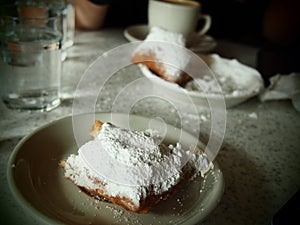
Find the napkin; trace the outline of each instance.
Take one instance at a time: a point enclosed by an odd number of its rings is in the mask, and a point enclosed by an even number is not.
[[[259,97],[261,101],[278,100],[287,99],[291,99],[292,103],[296,110],[300,112],[300,73],[293,73],[286,75],[278,74],[270,78],[270,85],[261,93]]]

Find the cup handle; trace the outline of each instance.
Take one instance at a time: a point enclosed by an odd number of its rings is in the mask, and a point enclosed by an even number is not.
[[[203,28],[198,31],[197,32],[198,35],[203,35],[210,29],[211,25],[211,16],[207,14],[200,14],[198,18],[198,20],[205,20],[205,24],[204,24]]]

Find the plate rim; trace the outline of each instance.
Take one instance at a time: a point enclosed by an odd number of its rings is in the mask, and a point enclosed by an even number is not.
[[[61,121],[66,120],[70,118],[72,119],[72,115],[68,115],[54,120],[37,128],[22,138],[19,142],[14,148],[9,157],[7,168],[6,172],[9,190],[13,197],[17,202],[20,207],[26,212],[30,213],[33,219],[47,224],[56,224],[65,225],[60,221],[50,217],[43,213],[31,204],[22,194],[17,186],[14,177],[14,170],[15,160],[22,146],[27,141],[39,132]],[[210,209],[205,211],[205,214],[200,214],[202,215],[199,220],[199,216],[190,217],[187,224],[200,222],[204,219],[214,210],[221,200],[224,193],[225,188],[224,175],[218,162],[215,158],[213,161],[214,167],[218,169],[220,173],[219,179],[218,194],[216,200],[210,205]],[[98,115],[107,115],[112,114],[117,115],[128,116],[128,115],[136,117],[143,119],[148,119],[151,117],[146,117],[141,115],[135,114],[116,113],[110,112],[94,112],[95,117]],[[82,113],[75,116],[86,116],[94,113]],[[201,141],[188,132],[184,130],[184,131],[195,138],[201,143]],[[179,129],[179,128],[172,125],[168,123],[168,125],[174,128]]]
[[[37,128],[28,134],[23,137],[14,148],[9,157],[6,174],[7,176],[8,185],[10,192],[11,194],[12,192],[13,197],[17,202],[20,207],[26,212],[30,213],[30,214],[34,220],[40,221],[47,224],[59,224],[63,225],[63,223],[59,223],[59,221],[53,219],[47,216],[30,204],[21,193],[19,189],[18,189],[14,179],[13,178],[13,170],[15,163],[14,163],[18,153],[22,145],[32,137],[40,131],[62,120],[67,119],[70,115],[60,118],[56,119]]]

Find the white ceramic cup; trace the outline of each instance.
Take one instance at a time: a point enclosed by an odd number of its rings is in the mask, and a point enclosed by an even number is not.
[[[199,35],[204,35],[209,29],[211,25],[211,19],[210,15],[201,13],[201,5],[198,1],[178,0],[149,0],[148,11],[148,23],[149,27],[157,26],[165,29],[171,31],[183,34],[187,38],[196,33]],[[196,28],[199,20],[203,20],[205,21],[204,25],[201,29],[196,31]]]

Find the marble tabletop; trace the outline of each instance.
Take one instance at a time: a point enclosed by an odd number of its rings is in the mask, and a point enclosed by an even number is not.
[[[223,143],[217,158],[223,173],[225,181],[225,190],[220,202],[212,212],[201,224],[214,225],[231,225],[235,224],[252,225],[256,224],[263,225],[271,224],[272,217],[276,212],[300,186],[300,153],[299,149],[300,141],[300,115],[288,100],[262,102],[255,97],[235,107],[227,109],[226,116],[226,131]],[[75,36],[75,44],[67,50],[68,57],[63,64],[62,86],[63,102],[59,107],[49,112],[19,112],[8,109],[0,102],[0,183],[1,187],[0,196],[0,205],[1,209],[0,224],[40,224],[37,219],[26,213],[13,197],[9,189],[6,172],[8,159],[14,148],[21,139],[39,127],[52,121],[72,114],[72,110],[74,95],[77,85],[88,66],[99,56],[113,48],[129,42],[123,37],[123,31],[119,29],[107,29],[97,32],[77,32]],[[195,113],[188,110],[184,113],[184,121],[180,121],[171,105],[158,99],[154,101],[147,99],[132,106],[131,113],[148,117],[160,117],[167,123],[178,127],[183,124],[188,129],[194,129],[194,117],[201,117],[201,128],[200,139],[207,140],[210,130],[210,114],[205,110]],[[109,112],[116,97],[123,86],[142,76],[140,71],[137,67],[133,66],[118,71],[119,75],[107,82],[95,109],[98,112]],[[242,62],[251,66],[255,66],[255,60],[257,49],[220,40],[215,51],[227,57],[235,57]],[[117,109],[122,112],[122,104]]]

